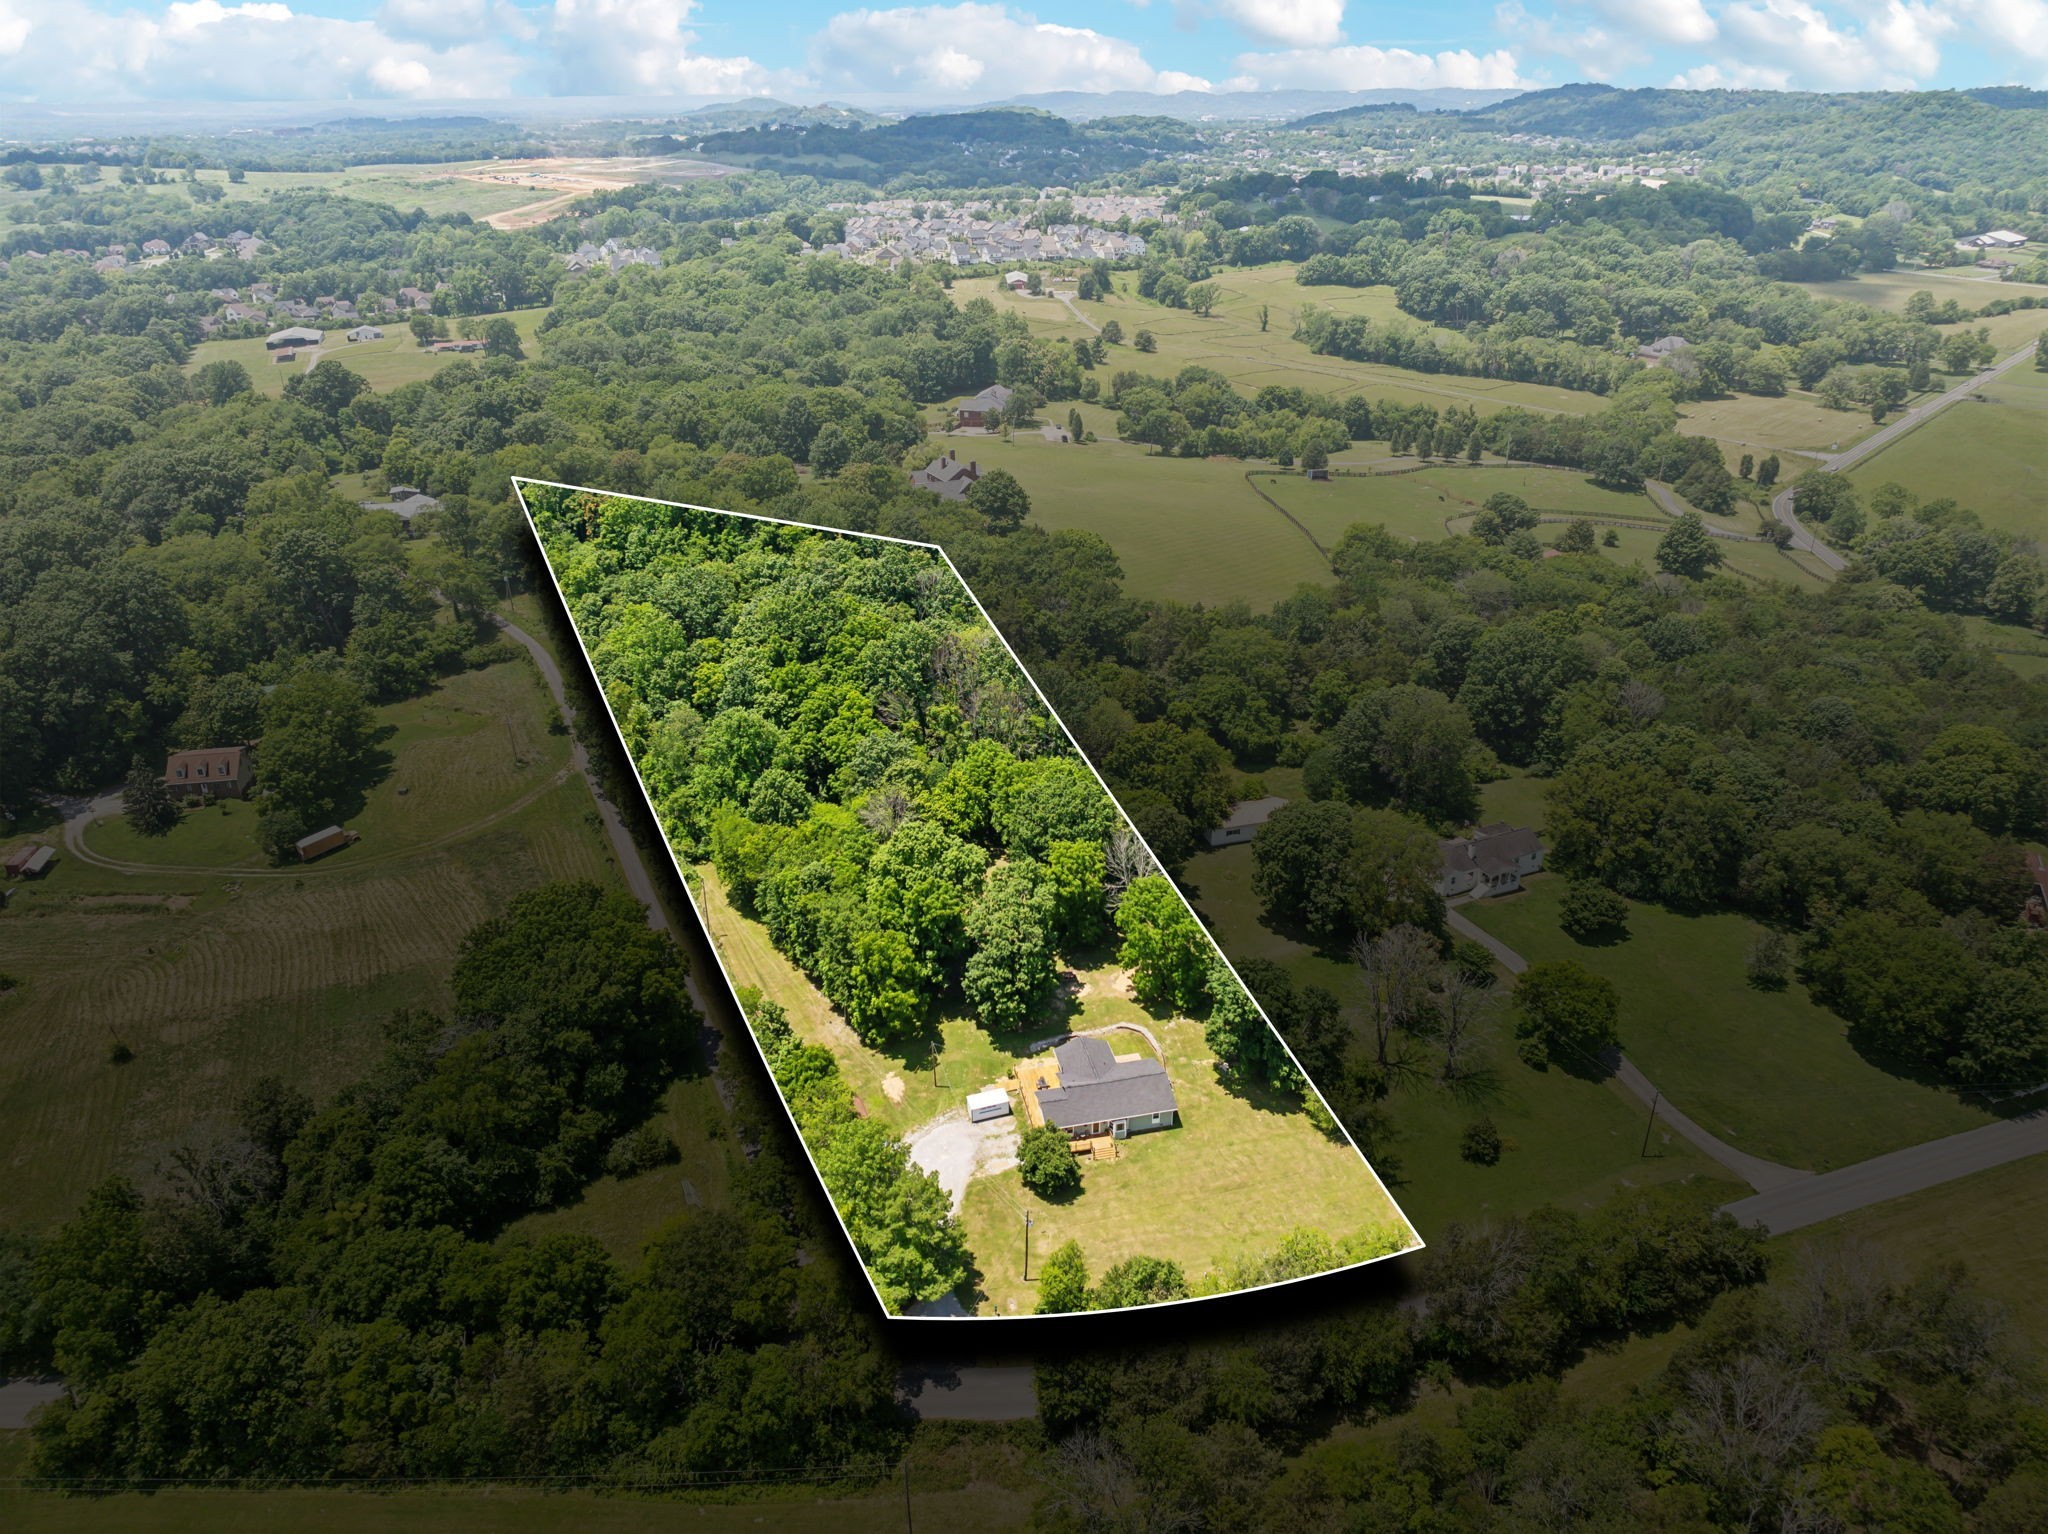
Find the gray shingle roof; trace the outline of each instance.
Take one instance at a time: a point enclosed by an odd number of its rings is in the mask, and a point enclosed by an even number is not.
[[[1054,1050],[1063,1085],[1040,1092],[1037,1101],[1048,1122],[1064,1129],[1177,1110],[1172,1084],[1162,1064],[1149,1058],[1118,1062],[1110,1046],[1099,1038],[1073,1038]]]

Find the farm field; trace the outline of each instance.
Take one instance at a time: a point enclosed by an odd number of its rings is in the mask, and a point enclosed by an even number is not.
[[[551,702],[525,660],[452,677],[427,697],[381,710],[394,767],[351,823],[365,840],[304,869],[221,863],[253,819],[244,807],[198,812],[143,857],[122,828],[100,827],[86,847],[122,866],[106,867],[61,849],[51,872],[0,911],[0,968],[23,982],[0,1002],[0,1165],[0,1227],[39,1226],[67,1216],[90,1185],[116,1171],[148,1181],[172,1150],[222,1123],[236,1095],[264,1074],[277,1074],[318,1095],[358,1076],[379,1044],[381,1019],[393,1008],[445,1006],[447,978],[462,934],[521,890],[556,878],[612,879],[585,785],[565,770],[567,742],[545,732]],[[127,1065],[109,1061],[116,1040],[135,1051]]]
[[[2038,538],[2048,531],[2042,508],[2048,505],[2048,459],[2040,445],[2048,439],[2048,376],[2023,361],[1982,390],[1982,398],[1959,401],[1849,471],[1851,481],[1863,495],[1888,482],[1897,482],[1926,500],[1952,495],[1980,515],[1986,527]]]
[[[219,184],[226,194],[225,206],[263,199],[274,193],[301,190],[318,190],[387,205],[406,213],[418,209],[432,215],[466,213],[478,218],[535,201],[541,195],[531,189],[467,180],[456,172],[474,167],[445,164],[368,164],[337,171],[248,171],[243,182],[229,182],[225,170],[200,170],[199,181]]]
[[[968,1017],[949,1017],[905,1050],[891,1053],[862,1044],[811,982],[772,946],[763,927],[733,910],[711,868],[694,869],[693,892],[732,980],[783,1004],[799,1037],[831,1049],[860,1109],[903,1134],[961,1108],[965,1093],[997,1083],[1015,1061],[1044,1053],[1051,1040],[1071,1031],[1134,1022],[1160,1039],[1184,1121],[1178,1128],[1130,1137],[1115,1163],[1084,1168],[1084,1192],[1072,1203],[1054,1206],[1025,1191],[1015,1170],[972,1178],[961,1213],[980,1275],[976,1311],[1009,1314],[1032,1309],[1021,1275],[1021,1246],[1011,1254],[1009,1235],[1028,1208],[1034,1216],[1041,1255],[1070,1237],[1081,1240],[1096,1271],[1140,1252],[1180,1261],[1192,1282],[1233,1252],[1276,1245],[1292,1228],[1308,1224],[1339,1238],[1401,1218],[1348,1143],[1315,1132],[1306,1117],[1224,1089],[1198,1023],[1151,1014],[1123,995],[1120,972],[1103,963],[1072,970],[1064,994],[1075,999],[1021,1034],[990,1034]],[[1110,1038],[1118,1054],[1153,1053],[1139,1034],[1121,1031]]]
[[[1292,593],[1300,583],[1328,581],[1328,564],[1305,535],[1249,489],[1241,461],[1160,457],[1143,445],[1104,441],[1078,447],[1047,442],[1034,433],[1021,433],[1007,443],[992,437],[950,444],[961,454],[1012,471],[1032,498],[1032,520],[1051,530],[1078,528],[1100,534],[1115,551],[1124,570],[1126,590],[1136,598],[1214,603],[1240,599],[1262,609]]]
[[[481,360],[481,354],[435,353],[419,347],[401,320],[378,322],[385,333],[383,340],[349,343],[340,329],[328,333],[328,340],[315,350],[300,350],[293,362],[279,363],[260,337],[202,342],[194,347],[185,369],[189,375],[212,361],[231,360],[242,363],[259,393],[281,396],[285,379],[324,360],[336,360],[361,376],[380,393],[431,376],[452,362]],[[451,331],[480,331],[484,321],[496,317],[511,318],[530,357],[536,348],[538,327],[547,312],[546,308],[508,311],[502,316],[482,315],[451,320]]]
[[[1291,337],[1296,309],[1311,302],[1331,311],[1386,320],[1396,317],[1392,288],[1304,288],[1293,281],[1294,265],[1222,269],[1211,279],[1223,294],[1213,314],[1206,318],[1138,298],[1133,273],[1117,273],[1118,296],[1114,301],[1076,302],[1073,307],[1098,325],[1115,318],[1125,331],[1126,344],[1112,349],[1109,367],[1170,377],[1193,363],[1214,369],[1250,393],[1268,384],[1286,384],[1332,394],[1431,404],[1439,408],[1471,405],[1484,416],[1513,403],[1535,410],[1580,413],[1601,409],[1604,401],[1594,394],[1533,384],[1416,372],[1313,354]],[[1038,334],[1071,340],[1091,333],[1058,299],[1014,294],[991,277],[958,281],[952,289],[956,304],[987,296],[1000,308],[1023,314]],[[1159,347],[1153,354],[1138,353],[1128,340],[1140,327],[1154,332]],[[1263,303],[1269,310],[1268,329],[1260,331],[1257,312]]]
[[[1756,925],[1736,914],[1683,915],[1656,906],[1631,902],[1628,939],[1605,945],[1579,943],[1557,926],[1565,880],[1548,874],[1533,880],[1521,893],[1461,906],[1464,915],[1533,962],[1570,959],[1610,979],[1620,996],[1620,1037],[1626,1053],[1693,1121],[1741,1149],[1790,1166],[1821,1171],[1992,1122],[1991,1117],[1936,1088],[1902,1079],[1867,1061],[1850,1046],[1839,1019],[1809,999],[1796,980],[1777,993],[1748,986],[1743,962]]]
[[[1727,1175],[1678,1137],[1660,1131],[1643,1154],[1644,1111],[1634,1098],[1613,1082],[1595,1083],[1557,1071],[1537,1072],[1519,1062],[1510,1045],[1504,997],[1490,1020],[1489,1069],[1461,1096],[1424,1083],[1398,1089],[1386,1104],[1396,1132],[1391,1167],[1380,1165],[1401,1205],[1427,1241],[1452,1224],[1520,1212],[1548,1202],[1579,1210],[1595,1208],[1621,1188],[1676,1181],[1718,1181]],[[1233,960],[1270,959],[1286,968],[1298,982],[1320,985],[1338,995],[1349,1018],[1359,1016],[1363,986],[1355,966],[1319,955],[1264,926],[1252,887],[1253,848],[1242,845],[1196,855],[1184,876],[1192,898]],[[1500,1161],[1490,1168],[1465,1161],[1457,1150],[1463,1129],[1482,1116],[1492,1119],[1508,1146]],[[1728,1198],[1747,1191],[1730,1184]]]
[[[1337,1242],[1401,1222],[1401,1213],[1364,1172],[1357,1154],[1344,1140],[1315,1132],[1301,1114],[1223,1085],[1198,1022],[1177,1019],[1154,1025],[1175,1084],[1183,1122],[1178,1128],[1132,1137],[1121,1144],[1116,1161],[1084,1167],[1082,1192],[1069,1202],[1052,1203],[1026,1190],[1016,1169],[970,1181],[961,1215],[978,1270],[983,1312],[1028,1315],[1035,1305],[1033,1286],[1023,1279],[1023,1218],[1030,1215],[1033,1264],[1070,1239],[1080,1243],[1093,1279],[1118,1262],[1144,1254],[1179,1261],[1191,1285],[1231,1258],[1263,1256],[1299,1227],[1316,1228]]]

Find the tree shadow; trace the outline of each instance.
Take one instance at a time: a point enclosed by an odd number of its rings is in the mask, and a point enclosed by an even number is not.
[[[1625,926],[1602,928],[1587,935],[1565,931],[1565,935],[1578,947],[1601,949],[1615,947],[1630,940],[1631,934]]]
[[[343,824],[362,815],[367,807],[367,795],[390,777],[396,766],[396,753],[387,745],[397,733],[396,725],[386,724],[375,730],[354,771],[335,796],[334,813],[336,822]]]

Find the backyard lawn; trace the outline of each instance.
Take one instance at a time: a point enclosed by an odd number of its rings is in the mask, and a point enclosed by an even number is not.
[[[1811,1001],[1796,980],[1778,993],[1749,987],[1743,963],[1757,926],[1738,914],[1683,915],[1657,906],[1632,902],[1628,939],[1606,946],[1581,944],[1559,929],[1557,915],[1565,880],[1543,875],[1519,894],[1467,904],[1463,914],[1531,961],[1572,959],[1609,978],[1621,996],[1620,1036],[1627,1055],[1694,1121],[1738,1148],[1787,1165],[1821,1171],[1993,1121],[1944,1091],[1902,1079],[1865,1060],[1846,1040],[1841,1020]]]

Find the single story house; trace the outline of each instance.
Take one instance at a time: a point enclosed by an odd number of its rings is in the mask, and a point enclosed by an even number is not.
[[[956,409],[955,416],[956,426],[977,428],[984,427],[988,413],[1006,410],[1013,397],[1011,389],[1000,385],[991,385]]]
[[[383,329],[373,325],[360,325],[346,332],[346,340],[351,343],[374,341],[384,339]]]
[[[226,323],[243,323],[263,320],[266,316],[266,311],[261,308],[238,302],[229,302],[223,307],[222,316]]]
[[[368,500],[359,503],[364,509],[389,511],[408,523],[421,514],[439,510],[441,505],[438,499],[412,487],[393,487],[384,501]]]
[[[253,781],[253,763],[250,751],[242,746],[175,751],[167,757],[163,777],[164,786],[175,798],[196,794],[206,797],[245,798]]]
[[[1078,1140],[1109,1134],[1117,1139],[1174,1125],[1177,1121],[1177,1100],[1163,1064],[1147,1056],[1118,1058],[1104,1039],[1074,1036],[1056,1047],[1057,1085],[1039,1085],[1034,1094],[1039,1117]]]
[[[1222,824],[1205,832],[1206,843],[1213,848],[1249,842],[1277,810],[1289,803],[1284,797],[1268,796],[1235,804]]]
[[[1518,891],[1525,877],[1541,870],[1546,852],[1533,829],[1512,827],[1503,822],[1480,827],[1467,836],[1439,842],[1442,865],[1436,889],[1445,899],[1468,894],[1484,897]]]
[[[486,343],[482,340],[462,338],[435,342],[429,349],[436,353],[470,353],[484,351]]]
[[[909,477],[912,488],[928,489],[948,499],[961,500],[979,476],[977,461],[961,461],[949,450],[921,470],[911,470]]]
[[[270,333],[265,340],[266,349],[274,350],[320,344],[324,338],[323,331],[298,325]]]
[[[1654,365],[1662,363],[1675,354],[1688,348],[1690,344],[1685,338],[1675,335],[1667,335],[1638,347],[1634,353],[1635,357]]]
[[[172,248],[168,242],[159,238],[154,238],[143,243],[141,247],[142,253],[146,256],[169,256]]]

